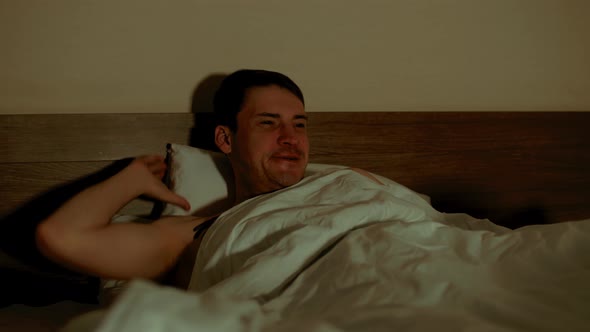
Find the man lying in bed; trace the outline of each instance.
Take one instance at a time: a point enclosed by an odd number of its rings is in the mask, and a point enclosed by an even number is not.
[[[136,159],[127,167],[119,173],[105,181],[83,191],[67,202],[38,226],[37,233],[37,243],[42,253],[51,259],[72,269],[104,278],[122,279],[141,278],[157,279],[167,274],[176,264],[183,251],[193,242],[194,231],[216,216],[165,217],[150,224],[110,224],[111,218],[126,204],[140,195],[145,195],[189,209],[188,201],[168,190],[161,180],[167,167],[162,156],[143,156]],[[308,159],[309,145],[306,126],[307,120],[302,92],[292,80],[280,73],[258,70],[242,70],[229,75],[224,81],[216,94],[214,104],[219,120],[214,139],[218,147],[230,160],[234,172],[236,204],[254,196],[274,191],[296,184],[303,178]],[[357,170],[375,181],[379,181],[367,173]]]

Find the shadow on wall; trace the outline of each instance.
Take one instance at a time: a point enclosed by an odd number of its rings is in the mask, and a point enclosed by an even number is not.
[[[12,304],[22,304],[36,306],[42,306],[65,300],[96,304],[98,300],[99,278],[90,276],[67,269],[51,261],[41,254],[36,246],[35,233],[37,225],[73,196],[85,189],[114,175],[127,166],[134,159],[129,158],[116,161],[112,164],[94,173],[56,187],[37,196],[0,220],[0,225],[3,229],[0,233],[0,250],[20,262],[19,268],[8,268],[0,267],[0,273],[3,281],[0,285],[0,307]]]
[[[194,115],[194,125],[190,135],[189,144],[192,146],[213,151],[219,151],[213,140],[215,127],[215,117],[213,113],[213,102],[215,94],[221,83],[227,74],[215,73],[208,76],[197,85],[193,92],[191,107],[191,111]]]
[[[199,83],[198,83],[193,92],[191,106],[191,112],[193,115],[194,122],[189,135],[189,146],[216,152],[221,152],[217,147],[214,141],[214,135],[216,124],[216,118],[214,114],[214,108],[213,101],[216,93],[222,82],[228,74],[215,73],[208,76]],[[164,183],[169,187],[171,183],[171,175],[169,171],[172,169],[172,157],[169,150],[166,156],[166,162],[169,167],[163,179]],[[153,218],[159,217],[166,207],[166,202],[156,201],[154,205],[151,216]],[[225,174],[226,163],[222,163],[219,158],[212,158],[220,174]],[[205,212],[209,209],[215,211],[219,210],[215,204],[205,208]],[[228,186],[228,192],[233,192]]]

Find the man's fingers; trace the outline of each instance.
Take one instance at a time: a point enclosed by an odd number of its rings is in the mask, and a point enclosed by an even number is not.
[[[156,174],[155,174],[158,179],[162,179],[164,177],[165,173],[165,171],[162,171],[160,172]]]
[[[159,179],[162,179],[164,176],[166,172],[166,167],[164,166],[159,168],[153,172],[152,173],[153,175]]]
[[[189,211],[190,209],[190,203],[184,198],[173,193],[174,197],[169,203],[176,205],[182,208],[186,211]]]
[[[136,158],[136,160],[146,166],[149,171],[157,177],[162,178],[166,170],[165,158],[159,155],[147,155]]]
[[[166,193],[160,197],[160,199],[168,203],[176,205],[182,208],[187,211],[190,210],[190,204],[185,198],[174,193],[170,191],[166,191],[168,192]]]
[[[164,161],[164,157],[160,155],[144,155],[136,158],[137,160],[142,162],[147,165],[149,165],[155,163],[163,162]]]
[[[144,193],[146,196],[176,205],[186,210],[190,210],[190,204],[185,198],[178,195],[171,191],[161,180],[165,174],[167,168],[163,157],[158,155],[148,155],[139,157],[134,161],[141,171],[138,173],[143,174],[139,180],[146,186]],[[150,177],[146,171],[146,170],[152,175]]]
[[[156,174],[158,174],[165,171],[166,167],[166,165],[163,160],[155,160],[151,162],[147,164],[146,164],[151,173]]]

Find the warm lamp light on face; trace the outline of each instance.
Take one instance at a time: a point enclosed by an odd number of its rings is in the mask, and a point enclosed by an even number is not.
[[[284,188],[299,182],[303,178],[306,166],[308,162],[309,144],[307,134],[307,118],[303,104],[297,97],[287,90],[276,86],[254,87],[249,90],[240,112],[237,117],[238,129],[230,134],[220,148],[229,158],[232,163],[236,180],[236,194],[238,198],[247,198],[262,193],[269,192]],[[228,127],[223,129],[229,131]]]

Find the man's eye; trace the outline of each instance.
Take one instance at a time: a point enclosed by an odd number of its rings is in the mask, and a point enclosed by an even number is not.
[[[266,121],[261,121],[260,124],[265,125],[273,125],[274,123],[275,122],[268,120],[264,120]]]
[[[298,128],[305,128],[306,126],[306,124],[304,123],[297,123],[296,126]]]

